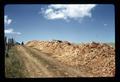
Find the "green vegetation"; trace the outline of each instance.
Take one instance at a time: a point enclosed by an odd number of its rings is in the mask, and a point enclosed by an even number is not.
[[[12,46],[11,50],[10,48],[8,52],[9,57],[5,57],[5,77],[8,78],[13,78],[24,77],[23,70],[24,69],[23,66],[24,68],[23,63],[20,58],[18,53],[17,52],[15,45],[13,48]]]
[[[21,59],[23,58],[20,58],[19,54],[15,46],[18,45],[20,45],[20,43],[15,41],[15,39],[13,38],[7,38],[5,35],[4,39],[5,43],[5,77],[10,78],[24,77],[24,75],[23,70],[25,66],[23,66],[24,64],[22,63],[24,63]],[[24,45],[23,41],[21,45]]]

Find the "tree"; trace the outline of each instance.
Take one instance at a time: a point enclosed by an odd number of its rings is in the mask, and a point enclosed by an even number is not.
[[[21,45],[24,45],[24,42],[22,42]]]
[[[7,39],[6,35],[4,39],[5,45],[7,45]]]
[[[13,38],[8,38],[8,49],[9,49],[16,44],[15,43],[15,42]]]
[[[8,38],[8,43],[7,41],[7,37],[5,37],[5,49],[6,47],[5,51],[6,57],[9,57],[8,53],[11,48],[15,45],[15,40],[12,38]]]
[[[15,42],[13,38],[11,38],[11,43],[13,47],[15,43]]]
[[[8,54],[8,46],[7,41],[7,37],[5,35],[4,39],[5,45],[5,56],[8,57],[9,57]]]
[[[20,45],[20,43],[18,42],[14,43],[17,45]]]

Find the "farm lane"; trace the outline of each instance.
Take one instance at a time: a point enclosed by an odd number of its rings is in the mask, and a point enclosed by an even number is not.
[[[20,54],[21,57],[24,62],[26,70],[25,68],[24,73],[28,74],[27,75],[26,77],[35,77],[33,78],[42,77],[80,77],[89,76],[93,76],[93,75],[83,71],[84,70],[80,71],[79,69],[75,69],[74,67],[69,67],[65,65],[63,65],[58,61],[44,53],[39,50],[37,50],[33,48],[25,46],[19,46],[21,45],[17,46],[16,45],[17,50]]]

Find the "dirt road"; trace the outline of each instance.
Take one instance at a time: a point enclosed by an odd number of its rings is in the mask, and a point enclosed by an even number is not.
[[[25,70],[22,71],[25,73],[26,77],[31,77],[35,78],[42,77],[82,77],[93,76],[93,74],[86,72],[85,72],[81,69],[82,70],[78,69],[73,68],[75,67],[71,67],[61,64],[60,62],[53,58],[49,56],[47,55],[49,54],[44,53],[39,50],[29,47],[25,46],[19,46],[21,45],[17,46],[16,46],[18,53],[19,51],[19,56],[21,57],[24,62]]]

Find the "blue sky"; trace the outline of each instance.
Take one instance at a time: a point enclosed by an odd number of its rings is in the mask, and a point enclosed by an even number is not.
[[[114,5],[110,4],[91,4],[87,6],[88,5],[83,4],[82,6],[73,4],[74,5],[61,5],[45,4],[25,5],[27,4],[21,5],[23,4],[19,5],[18,4],[14,5],[6,5],[4,9],[4,23],[5,35],[8,37],[13,37],[19,42],[23,41],[25,42],[31,40],[53,40],[51,39],[66,40],[72,42],[80,43],[81,42],[88,42],[92,41],[101,42],[115,42],[115,18]]]

